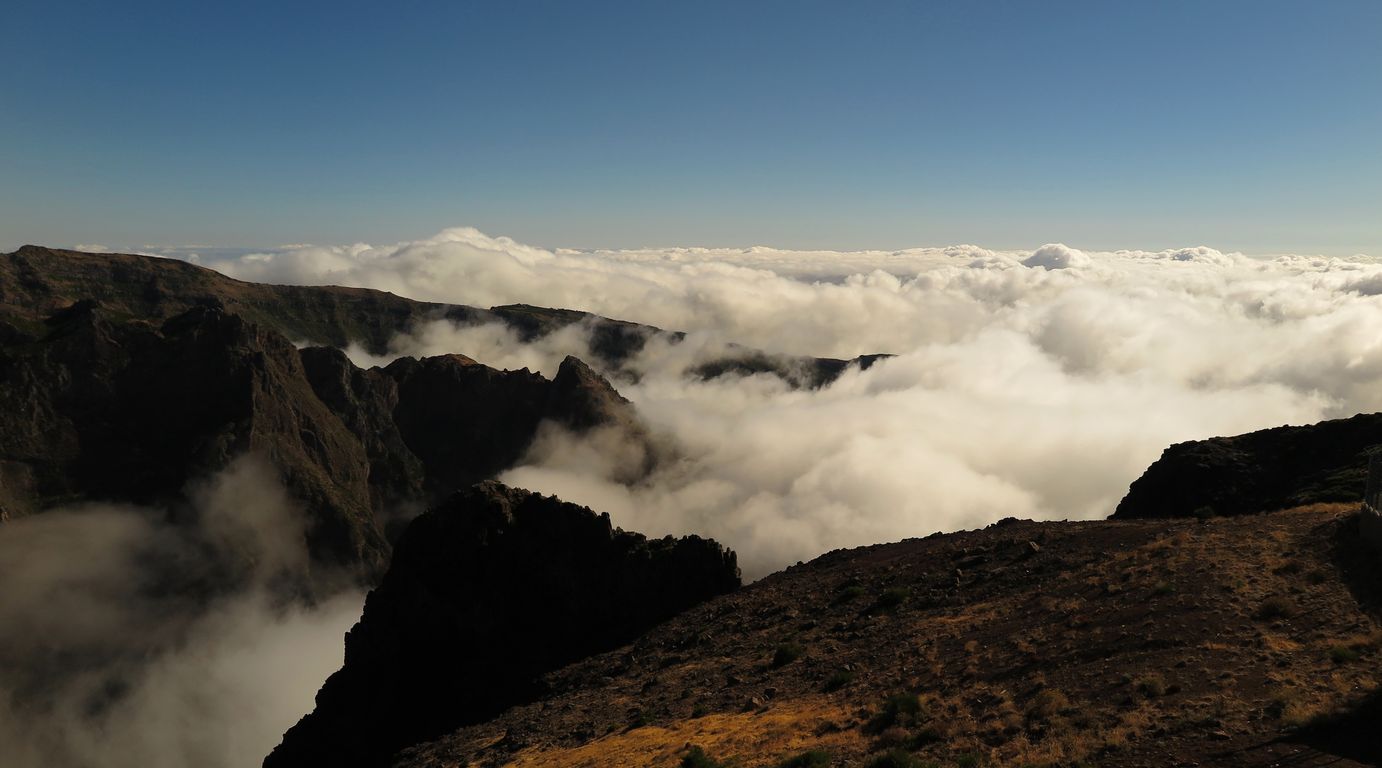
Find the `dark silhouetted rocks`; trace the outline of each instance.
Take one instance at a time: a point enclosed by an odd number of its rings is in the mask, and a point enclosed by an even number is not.
[[[567,309],[546,308],[517,304],[484,309],[462,305],[415,301],[382,291],[334,286],[296,286],[257,284],[236,280],[209,269],[178,260],[130,254],[88,253],[27,245],[9,254],[0,254],[0,342],[14,332],[34,334],[48,316],[79,301],[94,300],[115,316],[159,323],[194,307],[214,307],[279,332],[295,342],[342,348],[353,342],[375,355],[385,355],[392,339],[430,321],[447,320],[462,326],[501,322],[527,343],[578,323],[586,326],[591,356],[606,370],[634,377],[624,366],[656,335],[677,344],[685,334]],[[737,347],[725,360],[706,363],[696,373],[707,378],[727,374],[772,373],[796,386],[817,387],[833,381],[852,363],[865,368],[884,355],[867,355],[850,361],[764,353]]]
[[[345,666],[329,678],[317,696],[317,709],[290,730],[265,766],[378,766],[401,748],[464,724],[482,721],[515,704],[530,701],[543,691],[542,674],[589,655],[624,644],[654,625],[702,601],[737,589],[740,582],[734,554],[712,541],[695,537],[653,539],[613,528],[608,516],[556,499],[487,482],[461,492],[413,521],[397,544],[391,566],[378,588],[369,595],[362,620],[347,634]]]
[[[1382,414],[1366,414],[1299,427],[1279,427],[1232,437],[1219,437],[1173,445],[1135,481],[1113,515],[1114,519],[1248,514],[1324,502],[1351,502],[1361,500],[1365,489],[1369,455],[1382,446]]]
[[[292,496],[302,504],[309,518],[308,546],[317,561],[342,564],[366,573],[381,570],[388,550],[374,525],[368,490],[369,466],[359,442],[312,392],[297,351],[284,337],[215,308],[196,307],[157,326],[121,319],[92,301],[83,301],[57,313],[48,319],[46,336],[0,349],[0,517],[26,515],[60,504],[89,500],[160,504],[176,498],[190,480],[220,470],[241,454],[256,453],[269,459]]]
[[[619,426],[642,436],[633,407],[580,361],[568,360],[555,383],[527,371],[498,371],[457,355],[399,360],[385,369],[361,370],[337,349],[297,349],[284,336],[208,302],[156,324],[131,319],[88,299],[62,308],[30,330],[12,326],[0,343],[0,521],[87,499],[160,505],[175,502],[190,481],[223,468],[243,453],[263,454],[309,517],[307,544],[315,562],[344,567],[370,582],[382,572],[387,559],[386,525],[460,488],[489,477],[519,461],[546,418],[578,433],[597,425]]]

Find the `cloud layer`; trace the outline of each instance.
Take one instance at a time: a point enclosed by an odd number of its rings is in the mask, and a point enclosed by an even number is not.
[[[610,510],[621,524],[655,534],[693,531],[714,535],[740,550],[750,576],[834,548],[978,525],[1009,515],[1045,518],[1088,518],[1108,515],[1133,478],[1171,442],[1382,409],[1382,267],[1368,261],[1289,256],[1264,261],[1202,247],[1165,251],[1084,252],[1058,243],[1018,253],[969,246],[851,253],[740,249],[661,249],[597,252],[540,249],[462,228],[426,240],[385,247],[296,247],[208,264],[242,279],[374,287],[417,298],[485,306],[517,302],[572,308],[692,333],[684,344],[652,343],[632,365],[642,378],[618,384],[682,458],[639,486],[620,485],[594,446],[551,432],[506,480]],[[816,392],[791,391],[772,377],[698,382],[682,373],[732,340],[778,353],[844,357],[884,351],[898,356]],[[458,352],[501,367],[530,367],[551,373],[564,353],[586,354],[579,326],[527,347],[500,327],[456,328],[441,322],[394,342],[398,354]]]
[[[245,768],[258,765],[290,725],[311,709],[314,691],[341,664],[344,632],[358,618],[362,596],[349,591],[310,606],[286,599],[280,585],[299,576],[306,564],[301,519],[267,469],[247,458],[201,486],[188,508],[172,512],[182,522],[169,524],[169,511],[97,504],[53,511],[5,523],[0,542],[0,627],[5,628],[0,654],[0,751],[5,765],[19,768],[64,766]]]

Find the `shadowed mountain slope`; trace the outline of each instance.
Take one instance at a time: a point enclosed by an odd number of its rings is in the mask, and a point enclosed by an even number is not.
[[[459,356],[399,360],[385,369],[359,370],[337,349],[297,349],[283,335],[216,307],[197,306],[158,324],[131,320],[88,299],[61,310],[37,326],[9,326],[0,343],[0,520],[86,500],[160,504],[175,503],[190,480],[215,472],[246,452],[264,455],[309,518],[308,545],[316,562],[345,567],[368,580],[387,563],[386,522],[452,492],[516,464],[545,420],[578,431],[600,425],[641,431],[631,405],[575,358],[566,360],[554,382],[527,371],[497,371]]]
[[[1274,428],[1231,437],[1220,437],[1171,445],[1132,485],[1113,516],[1117,519],[1248,514],[1315,503],[1356,502],[1363,498],[1369,456],[1382,446],[1382,414],[1361,414],[1351,418],[1327,421],[1307,426]]]
[[[401,748],[461,725],[490,718],[511,705],[532,700],[542,694],[541,675],[579,658],[626,643],[651,626],[709,598],[735,590],[740,583],[734,555],[713,542],[695,537],[651,540],[613,528],[607,515],[528,492],[488,482],[458,493],[412,522],[399,542],[387,575],[367,599],[363,619],[347,634],[345,666],[329,678],[318,695],[316,709],[285,735],[284,741],[265,762],[265,766],[378,766]]]

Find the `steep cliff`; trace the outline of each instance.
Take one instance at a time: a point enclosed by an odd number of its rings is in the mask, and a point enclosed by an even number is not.
[[[458,488],[491,476],[517,462],[545,420],[579,432],[601,424],[637,430],[638,416],[608,383],[572,358],[552,382],[528,371],[499,371],[455,355],[397,361],[386,369],[361,370],[336,349],[297,349],[282,335],[214,305],[196,306],[157,325],[133,319],[88,299],[62,309],[35,327],[6,324],[0,338],[0,521],[62,504],[90,500],[161,504],[176,500],[190,480],[215,472],[246,452],[264,455],[309,518],[308,545],[316,563],[345,567],[367,581],[381,573],[387,560],[386,525]]]
[[[533,700],[545,688],[541,676],[568,663],[628,642],[652,626],[706,599],[733,591],[740,585],[734,555],[713,542],[696,537],[651,539],[614,528],[607,516],[555,499],[487,482],[460,492],[412,522],[397,545],[389,572],[368,598],[362,619],[347,635],[345,666],[329,678],[318,695],[316,709],[288,732],[265,766],[378,766],[401,748],[456,727],[488,719],[511,705]]]

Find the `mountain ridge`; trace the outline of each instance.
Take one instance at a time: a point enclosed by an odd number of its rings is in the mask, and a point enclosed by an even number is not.
[[[525,304],[500,305],[487,309],[457,304],[418,301],[375,289],[334,286],[276,285],[241,281],[211,269],[180,260],[135,254],[93,253],[28,245],[0,257],[0,324],[33,329],[53,313],[80,300],[96,300],[111,311],[149,320],[163,320],[199,305],[216,305],[283,334],[300,345],[322,345],[343,348],[355,342],[373,355],[388,355],[391,341],[427,322],[442,320],[466,326],[499,322],[527,343],[574,324],[588,324],[591,354],[615,374],[655,335],[678,344],[686,334],[575,310],[546,308]],[[725,357],[705,362],[694,370],[705,379],[731,373],[768,373],[799,387],[819,387],[834,380],[851,365],[866,367],[885,355],[862,355],[851,360],[782,355],[730,344]]]

